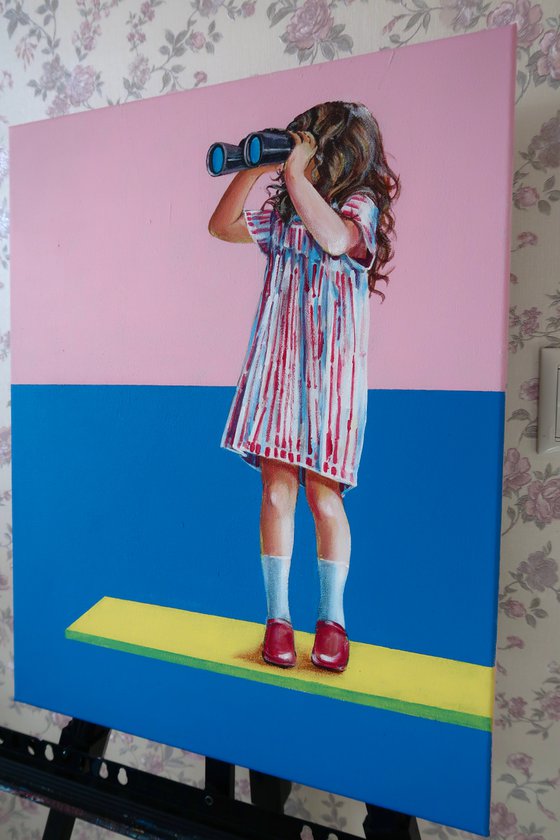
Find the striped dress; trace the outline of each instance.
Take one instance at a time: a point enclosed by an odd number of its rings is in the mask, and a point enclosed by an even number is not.
[[[374,259],[378,209],[370,197],[357,193],[337,209],[340,214],[355,221],[360,228],[368,251],[367,259],[359,262],[345,255],[334,257],[322,250],[309,233],[297,215],[286,225],[273,209],[244,211],[248,230],[267,258],[264,282],[243,366],[220,445],[239,454],[251,465],[259,469],[261,456],[298,466],[300,483],[304,484],[306,468],[339,482],[343,493],[357,484],[357,474],[363,443],[367,406],[367,360],[369,317],[368,270]]]

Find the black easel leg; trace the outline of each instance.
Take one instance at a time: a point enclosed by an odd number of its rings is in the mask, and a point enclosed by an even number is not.
[[[68,746],[93,756],[100,757],[105,753],[111,729],[72,718],[62,731],[59,743],[62,747]],[[50,810],[43,834],[43,840],[70,840],[74,826],[75,818],[68,814],[54,810]]]
[[[273,812],[283,814],[285,804],[290,794],[292,786],[291,782],[257,771],[249,770],[250,779],[251,801],[254,805]]]
[[[65,813],[51,809],[49,812],[43,835],[43,840],[70,840],[75,822],[75,818]]]
[[[235,797],[235,766],[229,763],[207,757],[205,760],[205,790],[211,796],[211,794],[225,796],[234,800]]]
[[[366,803],[367,816],[363,824],[366,840],[421,840],[415,817]]]

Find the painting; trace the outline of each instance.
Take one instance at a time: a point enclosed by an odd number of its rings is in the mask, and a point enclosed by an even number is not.
[[[150,99],[11,128],[15,699],[478,834],[488,834],[506,357],[515,28],[511,26]],[[476,529],[466,532],[460,511],[476,508]],[[448,485],[459,461],[465,465],[463,485]]]

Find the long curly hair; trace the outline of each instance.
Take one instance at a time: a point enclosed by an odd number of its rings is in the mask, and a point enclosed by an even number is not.
[[[315,170],[312,182],[323,198],[332,206],[335,202],[340,206],[353,194],[358,192],[371,196],[379,211],[379,216],[376,234],[376,251],[374,263],[368,273],[369,292],[385,297],[384,293],[375,288],[378,281],[388,283],[390,271],[384,273],[384,268],[394,255],[390,239],[394,232],[395,221],[391,206],[401,193],[400,180],[387,163],[379,124],[364,104],[334,101],[316,105],[295,118],[286,128],[291,131],[310,131],[317,141],[317,150],[313,158]],[[296,214],[281,171],[273,184],[269,185],[269,197],[264,205],[271,204],[286,224]]]

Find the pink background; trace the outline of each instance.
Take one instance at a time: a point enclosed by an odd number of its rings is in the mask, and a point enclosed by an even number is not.
[[[385,304],[372,298],[369,387],[375,388],[503,390],[505,385],[515,38],[512,26],[161,97],[11,128],[12,381],[17,384],[119,384],[234,385],[238,378],[262,281],[265,261],[255,245],[231,245],[212,239],[207,231],[208,218],[230,178],[210,178],[205,169],[206,148],[215,140],[236,141],[253,129],[285,126],[293,116],[321,101],[340,99],[364,102],[379,120],[390,162],[402,179],[402,196],[395,206],[397,233],[395,265]],[[261,192],[250,197],[247,206],[260,206]]]

